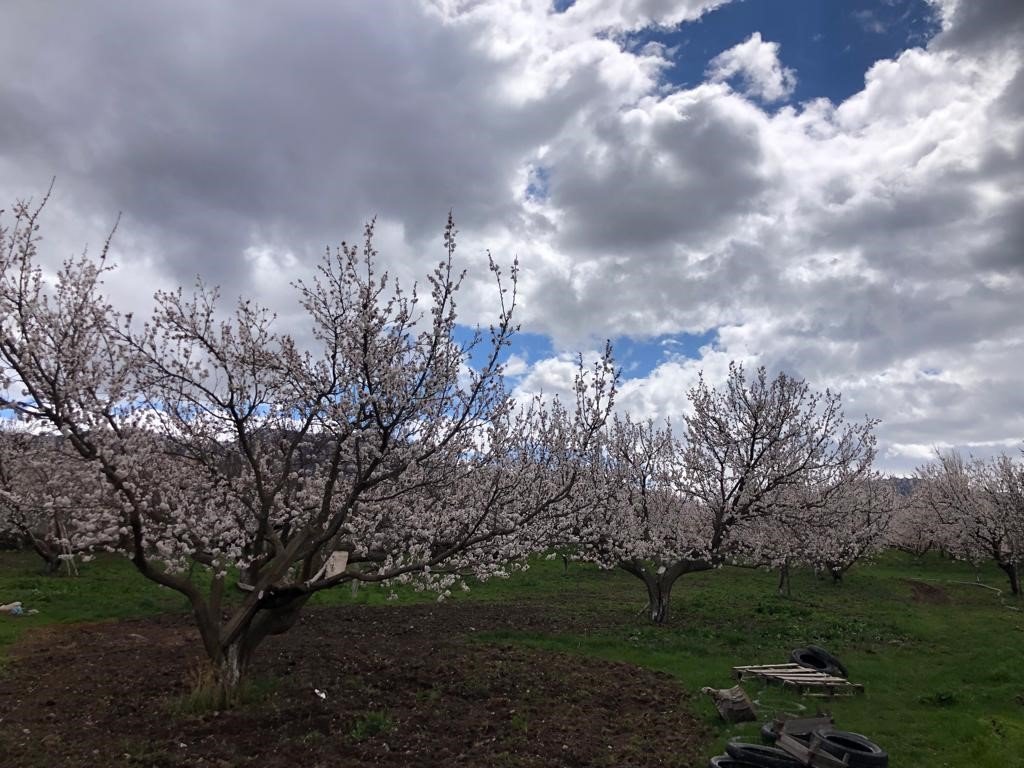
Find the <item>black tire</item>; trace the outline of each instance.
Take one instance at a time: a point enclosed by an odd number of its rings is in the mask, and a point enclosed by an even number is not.
[[[839,759],[847,759],[850,768],[888,768],[888,754],[879,746],[863,735],[851,732],[823,729],[818,729],[813,733],[822,741],[822,750]]]
[[[847,667],[836,657],[820,646],[812,645],[807,645],[806,649],[820,656],[825,659],[827,663],[839,671],[841,677],[848,678],[849,676]]]
[[[738,742],[731,742],[726,745],[726,752],[732,757],[738,760],[745,761],[763,768],[801,768],[801,763],[785,751],[774,747]]]
[[[818,648],[813,646],[794,649],[791,654],[791,661],[804,667],[837,677],[847,677],[844,673],[845,667],[837,666],[829,660],[835,658],[825,652],[824,656],[811,648]]]
[[[735,759],[728,755],[719,755],[711,758],[709,762],[709,768],[761,768],[759,765],[745,761]]]

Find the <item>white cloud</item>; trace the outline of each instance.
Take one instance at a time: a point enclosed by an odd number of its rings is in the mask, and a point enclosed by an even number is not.
[[[456,209],[462,263],[482,267],[489,248],[501,262],[521,259],[520,318],[528,331],[552,336],[556,349],[595,348],[605,338],[719,331],[697,360],[668,359],[647,376],[624,382],[619,404],[644,416],[679,415],[699,369],[718,382],[732,358],[793,372],[842,391],[849,414],[878,416],[888,465],[906,468],[914,446],[1005,444],[1024,438],[1024,156],[1024,3],[939,0],[944,31],[927,46],[878,63],[866,74],[864,89],[844,102],[763,108],[793,92],[794,75],[780,63],[778,46],[755,35],[716,58],[709,79],[746,82],[745,91],[712,81],[682,89],[665,86],[668,49],[624,47],[623,34],[652,23],[670,25],[698,18],[722,3],[585,0],[556,15],[546,0],[384,1],[372,5],[304,2],[281,17],[259,2],[244,11],[188,0],[133,10],[117,3],[19,5],[17,22],[0,27],[0,112],[0,195],[4,200],[42,189],[56,173],[57,191],[44,227],[53,261],[102,242],[119,209],[125,211],[114,252],[124,269],[107,284],[135,312],[152,286],[190,282],[196,271],[225,286],[225,296],[255,291],[297,327],[287,282],[305,272],[327,244],[358,238],[363,221],[376,214],[382,259],[406,281],[441,257],[440,231],[449,208]],[[522,391],[565,391],[576,368],[571,355],[511,363]],[[483,270],[472,273],[460,305],[470,323],[493,319],[494,288]],[[543,171],[545,194],[526,195],[526,186]]]
[[[853,12],[853,16],[865,31],[874,34],[884,34],[887,30],[886,25],[870,10],[864,10]]]
[[[742,93],[766,102],[775,102],[789,97],[796,87],[797,79],[795,71],[783,66],[779,60],[779,43],[763,41],[760,32],[755,32],[745,41],[719,54],[709,62],[707,75],[712,82],[723,82],[735,77],[740,77]]]
[[[528,371],[529,366],[526,360],[522,357],[513,353],[507,359],[504,364],[504,371],[507,377],[517,377],[522,375]]]
[[[591,31],[629,31],[651,26],[674,26],[683,22],[697,20],[705,13],[730,2],[730,0],[578,0],[563,14],[567,24],[582,25]]]

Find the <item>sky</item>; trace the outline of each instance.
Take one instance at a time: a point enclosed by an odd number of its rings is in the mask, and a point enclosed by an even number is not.
[[[57,179],[42,225],[47,264],[100,245],[120,212],[109,293],[120,308],[145,313],[153,290],[207,280],[229,296],[250,295],[276,310],[283,330],[305,333],[290,282],[309,274],[327,246],[360,238],[364,223],[374,216],[381,261],[406,284],[421,279],[443,255],[441,234],[450,209],[460,230],[457,261],[469,271],[459,310],[466,326],[494,320],[495,296],[486,256],[520,268],[518,319],[523,326],[507,368],[519,393],[567,391],[578,352],[590,357],[610,338],[623,373],[618,407],[639,417],[680,419],[697,375],[721,383],[732,360],[804,378],[816,389],[840,390],[848,418],[879,418],[879,468],[908,473],[938,446],[984,455],[1024,446],[1024,2],[1007,0],[412,0],[271,2],[7,0],[0,39],[0,202],[39,196]]]

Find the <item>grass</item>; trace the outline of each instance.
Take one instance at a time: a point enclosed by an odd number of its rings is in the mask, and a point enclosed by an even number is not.
[[[378,735],[389,733],[393,727],[393,721],[388,711],[384,710],[375,710],[366,713],[356,718],[348,733],[350,740],[358,742],[371,738]]]
[[[193,716],[216,712],[224,707],[212,669],[206,663],[201,663],[188,673],[188,691],[170,703],[169,711],[174,715]],[[256,706],[268,701],[279,686],[281,681],[277,678],[250,676],[241,681],[231,700],[233,706],[245,708]]]
[[[0,616],[0,663],[4,658],[3,649],[12,643],[24,632],[35,627],[64,623],[103,621],[143,617],[160,613],[185,611],[189,608],[184,597],[139,576],[124,557],[106,556],[81,565],[80,576],[48,575],[43,572],[40,558],[31,552],[0,552],[0,603],[21,601],[25,610],[38,610],[37,614],[15,617]]]
[[[829,649],[849,667],[852,679],[866,686],[865,696],[827,700],[804,698],[753,683],[745,686],[767,714],[775,710],[814,712],[819,705],[833,714],[840,728],[864,733],[889,750],[893,765],[994,768],[1024,764],[1024,669],[1020,662],[1024,633],[1024,602],[975,585],[976,578],[1001,589],[1005,586],[1000,572],[929,557],[920,562],[893,552],[872,564],[855,568],[838,587],[807,573],[794,573],[792,598],[776,596],[773,574],[730,568],[684,576],[675,587],[670,625],[650,627],[639,613],[645,598],[640,582],[623,573],[574,564],[565,575],[560,561],[538,561],[508,580],[494,579],[454,598],[471,610],[472,601],[536,601],[555,611],[601,618],[595,629],[575,634],[547,634],[507,631],[479,638],[633,663],[675,675],[689,691],[731,686],[730,669],[733,665],[783,662],[793,647],[815,642]],[[79,578],[43,576],[30,555],[2,553],[0,557],[0,603],[18,599],[41,613],[23,618],[0,617],[0,652],[26,628],[59,622],[108,620],[187,609],[182,598],[141,579],[124,559],[110,558],[85,565]],[[694,693],[681,702],[709,724],[714,734],[706,754],[719,753],[730,736],[758,739],[758,724],[730,726],[721,723],[709,699]],[[345,586],[316,598],[317,604],[387,604],[390,589],[366,586],[354,594]],[[352,725],[351,737],[358,741],[391,728],[387,713],[372,712]],[[400,588],[396,604],[434,600],[435,596]]]

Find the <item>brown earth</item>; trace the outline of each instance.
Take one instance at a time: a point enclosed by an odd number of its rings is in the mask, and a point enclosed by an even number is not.
[[[950,598],[949,593],[942,587],[917,580],[911,579],[904,579],[910,585],[912,592],[912,597],[914,601],[923,603],[940,605],[950,603]]]
[[[463,603],[385,608],[362,606],[310,609],[290,633],[267,641],[257,654],[252,674],[268,691],[232,712],[189,714],[183,712],[189,668],[198,669],[197,636],[187,617],[167,616],[144,620],[48,629],[31,634],[11,651],[11,661],[0,678],[0,764],[7,766],[246,766],[315,768],[319,766],[685,766],[704,764],[697,756],[708,729],[686,711],[684,702],[693,698],[671,677],[628,665],[521,647],[477,641],[480,632],[515,629],[549,633],[572,628],[537,605]]]

